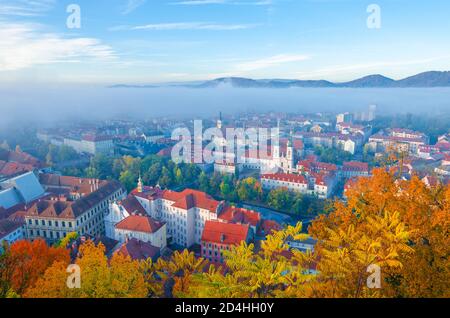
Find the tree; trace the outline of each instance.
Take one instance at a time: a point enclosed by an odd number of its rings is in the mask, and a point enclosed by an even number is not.
[[[203,172],[202,171],[198,178],[198,182],[199,188],[201,191],[206,192],[208,193],[210,189],[209,186],[209,179],[205,173]]]
[[[92,178],[107,179],[111,177],[113,173],[112,174],[112,170],[113,162],[111,158],[103,154],[98,154],[91,158],[90,165],[91,170],[87,171],[95,172],[95,176],[92,176]]]
[[[450,247],[448,232],[450,221],[449,209],[450,195],[449,186],[440,185],[434,188],[428,188],[416,176],[410,181],[397,181],[394,175],[382,169],[374,169],[373,177],[360,179],[347,193],[348,200],[347,205],[336,201],[330,215],[323,215],[310,226],[310,234],[319,240],[317,248],[317,257],[321,257],[318,267],[323,276],[323,283],[328,280],[327,292],[321,296],[344,297],[380,296],[389,297],[445,297],[449,295],[449,288],[446,282],[450,279],[448,258]],[[383,288],[375,292],[366,290],[357,278],[362,276],[367,262],[374,262],[382,267],[383,281]]]
[[[254,178],[250,177],[243,180],[238,183],[237,193],[241,201],[253,201],[260,200],[262,197],[262,189],[261,184]]]
[[[72,233],[68,233],[65,237],[61,239],[54,245],[55,247],[66,248],[70,245],[69,244],[76,240],[79,236],[77,232],[70,232]]]
[[[49,247],[42,239],[38,239],[32,242],[23,240],[14,243],[9,247],[5,257],[2,260],[2,278],[3,284],[10,286],[10,289],[20,295],[29,287],[33,285],[45,272],[53,263],[61,261],[68,263],[70,258],[67,250],[61,248]]]
[[[97,246],[90,240],[80,246],[79,255],[75,263],[80,267],[81,273],[81,288],[68,289],[66,283],[68,276],[66,270],[69,262],[55,262],[37,282],[37,283],[26,292],[25,297],[30,297],[59,298],[63,297],[80,298],[139,298],[146,297],[147,291],[144,280],[144,276],[140,270],[139,262],[131,260],[128,256],[126,257],[120,254],[114,254],[109,262],[104,253],[105,249],[101,243]]]
[[[290,192],[285,188],[279,188],[272,190],[269,192],[267,200],[269,205],[270,206],[275,209],[280,210],[285,210],[289,208],[291,206],[292,200]]]
[[[135,188],[136,186],[137,180],[137,176],[132,173],[132,172],[128,170],[124,170],[126,171],[121,172],[119,179],[119,180],[124,186],[127,190],[129,192]]]
[[[173,182],[173,179],[171,174],[168,168],[164,166],[162,169],[161,177],[159,179],[159,184],[163,187],[167,188],[171,186]]]
[[[225,263],[227,269],[224,275],[224,269],[211,266],[208,272],[195,275],[193,282],[197,288],[190,288],[188,296],[193,297],[237,298],[259,298],[284,297],[290,288],[300,285],[312,278],[298,265],[284,255],[289,254],[289,247],[286,242],[290,238],[301,240],[307,239],[307,235],[301,233],[301,223],[296,226],[290,226],[282,231],[276,232],[263,241],[259,252],[255,252],[254,245],[243,242],[229,251],[224,251]]]
[[[220,192],[223,198],[227,199],[228,200],[234,200],[235,196],[234,184],[232,179],[230,176],[226,175],[223,178],[223,180],[220,184]]]
[[[175,172],[175,181],[177,184],[178,185],[183,185],[184,181],[184,179],[181,169],[178,167],[176,167]]]
[[[176,297],[184,297],[189,295],[194,286],[192,283],[192,279],[194,275],[201,273],[206,265],[206,261],[202,258],[196,258],[194,253],[185,250],[182,252],[177,251],[167,260],[161,258],[154,264],[150,259],[142,263],[142,270],[145,274],[145,279],[150,292],[150,296],[163,297],[169,298]]]

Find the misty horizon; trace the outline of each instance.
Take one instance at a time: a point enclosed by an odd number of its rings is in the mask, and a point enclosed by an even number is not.
[[[203,89],[175,88],[136,89],[130,88],[114,89],[101,86],[70,85],[56,85],[43,87],[38,85],[31,87],[0,87],[2,115],[0,119],[0,125],[9,125],[41,122],[44,126],[67,120],[132,118],[179,117],[183,118],[215,115],[220,111],[229,114],[244,111],[323,112],[364,111],[370,105],[375,104],[379,114],[411,113],[416,114],[448,113],[450,109],[450,88],[388,88],[308,88],[268,89],[245,89],[224,87]]]

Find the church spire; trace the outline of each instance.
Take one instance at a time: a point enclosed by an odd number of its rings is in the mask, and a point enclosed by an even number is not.
[[[141,193],[143,192],[143,184],[142,179],[140,174],[139,176],[137,188],[138,192]]]
[[[222,129],[222,112],[220,112],[219,116],[219,120],[217,122],[217,127],[218,129]]]

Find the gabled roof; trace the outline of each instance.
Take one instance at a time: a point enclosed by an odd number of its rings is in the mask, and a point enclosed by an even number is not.
[[[216,213],[220,202],[214,199],[206,193],[199,191],[191,189],[186,189],[181,192],[166,190],[162,193],[162,198],[166,200],[174,202],[173,206],[179,208],[187,210],[195,207],[208,210],[211,212]]]
[[[261,216],[258,212],[251,210],[230,206],[226,206],[222,212],[219,217],[220,219],[231,223],[245,224],[249,224],[253,226],[257,227],[261,220]]]
[[[123,244],[116,252],[123,255],[128,256],[133,260],[145,260],[151,258],[154,262],[160,255],[160,249],[148,243],[140,241],[134,238],[132,238]]]
[[[207,242],[223,244],[230,245],[238,245],[243,241],[247,240],[249,232],[249,224],[242,224],[224,223],[216,221],[206,221],[202,236],[202,241]]]
[[[27,211],[26,216],[35,216],[51,218],[72,219],[76,217],[73,211],[72,207],[74,203],[73,202],[61,201],[43,200],[36,203]]]
[[[0,239],[11,233],[15,231],[22,226],[22,223],[7,219],[2,219],[4,220],[0,220]]]
[[[27,216],[54,217],[59,218],[70,219],[77,218],[110,196],[115,192],[121,189],[122,185],[116,181],[109,181],[97,190],[75,201],[43,200],[36,202],[31,208],[27,210]]]
[[[132,214],[140,214],[145,215],[146,211],[136,198],[134,195],[129,195],[126,199],[121,202],[120,201],[120,205],[131,215]]]
[[[45,191],[39,182],[36,176],[33,172],[28,172],[26,173],[7,180],[4,182],[15,188],[19,193],[24,202],[28,203],[44,195]]]
[[[165,223],[160,222],[155,220],[148,216],[136,215],[131,215],[126,218],[115,225],[115,228],[118,229],[138,232],[149,233],[154,233],[158,231]]]
[[[369,171],[369,167],[368,163],[355,161],[351,161],[349,162],[344,162],[343,165],[343,170],[346,171]]]

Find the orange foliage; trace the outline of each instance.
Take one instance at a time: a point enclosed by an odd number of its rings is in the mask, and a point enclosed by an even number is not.
[[[39,239],[32,242],[23,240],[15,243],[11,245],[9,253],[10,265],[13,269],[10,283],[12,288],[16,293],[21,294],[30,286],[32,286],[45,272],[54,262],[60,262],[69,263],[70,258],[69,253],[66,249],[60,248],[49,247],[44,240]]]

